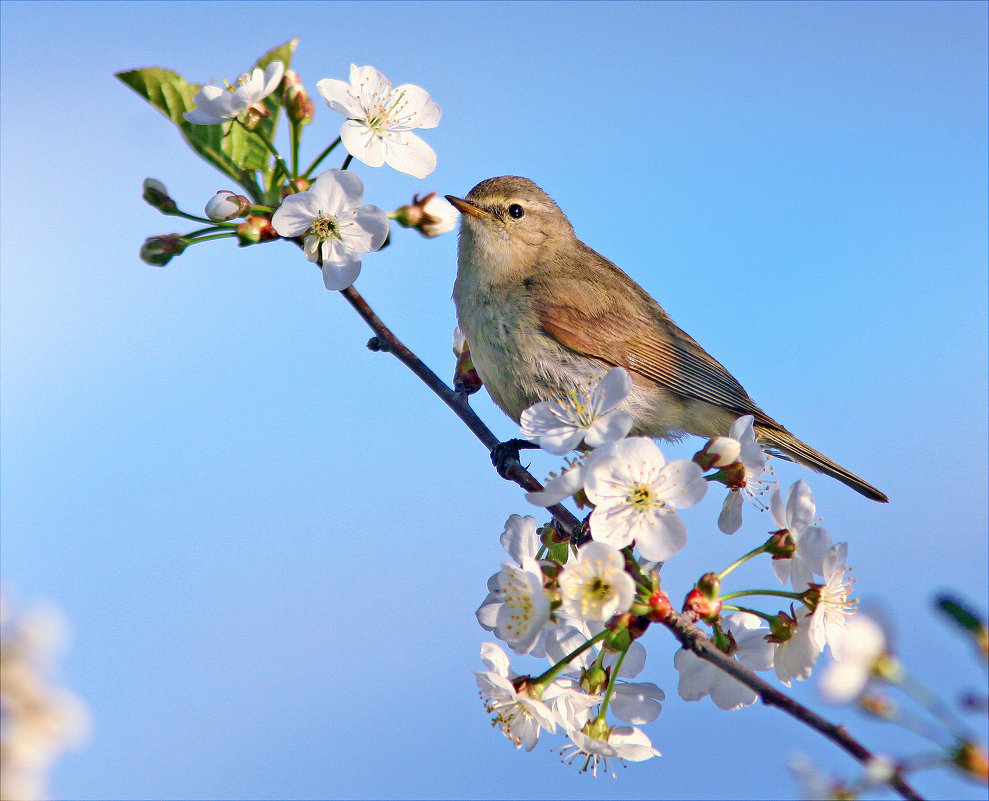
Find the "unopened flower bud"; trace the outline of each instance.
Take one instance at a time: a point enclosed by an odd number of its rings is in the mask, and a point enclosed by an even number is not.
[[[470,349],[459,327],[454,332],[454,342],[453,349],[458,358],[456,363],[454,375],[454,386],[457,391],[469,395],[477,392],[482,387],[482,382],[477,373],[471,357]]]
[[[177,206],[174,200],[170,197],[164,184],[156,179],[146,178],[143,183],[143,187],[142,196],[145,201],[164,214],[173,214],[177,210]]]
[[[274,239],[279,236],[271,224],[270,218],[256,216],[250,216],[243,222],[238,225],[236,229],[236,233],[241,246],[255,244],[261,241]]]
[[[246,197],[227,190],[220,190],[208,201],[205,207],[205,215],[214,222],[224,222],[247,215],[252,203]]]
[[[707,621],[711,621],[716,620],[721,611],[722,605],[721,601],[716,598],[709,598],[699,589],[695,587],[686,597],[683,607],[683,612],[695,619],[701,619]]]
[[[716,437],[709,440],[702,450],[694,455],[693,459],[704,471],[713,468],[724,468],[739,461],[741,448],[741,443],[736,439],[729,437]]]
[[[609,680],[609,670],[604,668],[595,661],[592,666],[584,671],[580,681],[581,687],[587,692],[591,694],[599,694],[603,692]]]
[[[460,216],[455,207],[435,192],[433,192],[421,198],[416,194],[411,205],[402,206],[391,215],[398,223],[404,227],[417,229],[423,236],[430,238],[438,236],[451,231],[455,226]]]
[[[187,245],[185,241],[179,234],[171,234],[147,238],[140,249],[140,259],[151,266],[163,266],[169,262],[173,256],[181,254]]]
[[[291,87],[296,86],[301,84],[301,79],[296,71],[290,69],[283,72],[282,82],[283,91]]]
[[[297,84],[286,88],[283,96],[283,100],[289,119],[297,123],[308,124],[312,122],[315,109],[314,103],[301,85]]]
[[[282,188],[282,201],[290,195],[293,195],[297,192],[304,192],[312,185],[312,181],[309,181],[304,178],[295,178],[284,186]],[[291,191],[293,186],[295,187],[295,192]]]
[[[661,589],[657,589],[649,596],[649,605],[650,609],[649,616],[651,620],[658,622],[664,622],[670,620],[673,614],[673,609],[668,596]]]

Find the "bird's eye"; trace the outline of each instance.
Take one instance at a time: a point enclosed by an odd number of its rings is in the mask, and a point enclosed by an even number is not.
[[[524,210],[521,205],[517,204],[513,204],[508,207],[508,212],[511,217],[515,219],[518,219],[524,216]]]

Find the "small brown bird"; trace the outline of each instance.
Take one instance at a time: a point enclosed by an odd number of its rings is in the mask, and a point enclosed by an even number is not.
[[[622,270],[578,239],[566,215],[546,193],[525,177],[503,176],[482,181],[463,198],[446,197],[462,214],[454,298],[459,323],[470,347],[474,366],[495,403],[516,422],[528,406],[595,383],[613,366],[625,367],[633,381],[633,390],[622,405],[636,419],[631,434],[674,440],[687,433],[707,438],[726,434],[735,418],[753,414],[755,432],[767,449],[835,478],[873,501],[889,502],[885,494],[801,441],[757,407],[736,379],[673,321],[657,303]]]

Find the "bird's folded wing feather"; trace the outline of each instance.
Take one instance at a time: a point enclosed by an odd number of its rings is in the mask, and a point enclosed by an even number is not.
[[[756,406],[736,379],[692,338],[678,327],[658,305],[630,279],[616,280],[619,269],[607,261],[608,271],[600,274],[604,278],[575,276],[572,271],[549,270],[535,279],[548,285],[537,297],[536,313],[545,332],[569,349],[640,375],[680,395],[728,409],[739,415],[752,414],[757,421],[775,428],[777,424]],[[566,298],[565,304],[554,300]]]

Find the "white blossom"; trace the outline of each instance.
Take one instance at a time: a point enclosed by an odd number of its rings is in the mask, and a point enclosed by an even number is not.
[[[830,645],[834,654],[836,648],[840,648],[840,643],[847,618],[854,613],[853,603],[848,598],[852,588],[852,582],[848,575],[849,570],[846,566],[847,550],[847,543],[839,543],[828,550],[822,570],[825,581],[823,585],[819,585],[818,599],[810,617],[810,636],[821,651],[826,643]]]
[[[685,649],[680,649],[674,656],[674,666],[679,674],[678,694],[684,701],[696,701],[708,695],[720,709],[735,710],[752,704],[758,699],[756,693],[720,669]],[[759,618],[749,613],[736,612],[724,618],[723,629],[733,636],[738,649],[731,655],[743,665],[754,671],[768,670],[773,664],[773,646],[764,639],[769,630],[761,626]]]
[[[332,169],[321,174],[309,189],[287,196],[272,217],[272,225],[281,237],[304,236],[304,250],[308,260],[321,265],[325,286],[331,290],[341,290],[351,285],[361,272],[361,254],[376,250],[382,246],[390,231],[387,213],[375,205],[361,205],[364,189],[361,179],[354,172]]]
[[[543,577],[538,563],[532,557],[523,557],[520,565],[505,561],[500,572],[489,581],[489,594],[475,614],[481,625],[507,644],[518,654],[528,653],[536,647],[541,633],[550,616],[550,603],[543,589]],[[540,647],[538,655],[544,653]]]
[[[193,98],[196,108],[184,113],[185,120],[193,124],[206,125],[218,124],[237,117],[241,112],[270,95],[280,85],[285,67],[281,61],[272,61],[263,71],[259,68],[255,68],[251,75],[240,76],[238,87],[223,88],[213,85],[203,85]]]
[[[820,689],[825,698],[834,703],[848,703],[861,695],[870,679],[877,664],[886,654],[887,647],[885,634],[879,623],[864,615],[858,615],[848,623],[839,636],[837,643],[832,643],[832,650],[835,660],[821,674]]]
[[[824,558],[831,546],[831,538],[826,529],[813,525],[817,507],[810,486],[803,480],[799,480],[789,488],[785,508],[778,485],[773,488],[770,499],[770,510],[773,522],[781,530],[788,530],[797,548],[792,558],[772,559],[772,569],[783,585],[789,580],[795,589],[802,589],[812,581],[814,575],[823,575]]]
[[[520,422],[523,435],[550,453],[563,455],[578,447],[582,441],[591,449],[623,439],[631,430],[634,420],[630,413],[616,408],[628,395],[632,387],[631,377],[622,367],[616,367],[609,371],[591,391],[572,390],[551,400],[538,403],[522,412]]]
[[[595,507],[590,519],[592,539],[621,549],[635,542],[642,555],[649,560],[664,560],[683,549],[687,538],[686,527],[674,510],[693,506],[701,500],[707,487],[699,466],[690,461],[682,460],[667,463],[658,447],[650,439],[637,437],[620,441],[609,448],[608,454],[587,466],[584,481],[585,494]]]
[[[484,671],[474,671],[487,713],[494,715],[493,721],[513,743],[517,749],[524,745],[529,752],[536,746],[541,728],[551,733],[556,731],[557,723],[551,710],[545,703],[523,691],[517,691],[512,681],[514,677],[509,667],[508,658],[498,646],[492,643],[485,643],[481,649],[482,660],[490,670]]]
[[[604,542],[589,542],[579,549],[576,556],[570,558],[559,578],[559,585],[564,611],[570,616],[585,620],[606,621],[615,615],[627,611],[631,605],[635,594],[634,581],[625,570],[625,559],[621,552]]]
[[[718,522],[719,529],[726,534],[733,534],[741,527],[743,499],[747,499],[760,510],[765,510],[766,506],[760,499],[771,483],[763,479],[766,468],[766,460],[761,446],[755,437],[752,415],[746,415],[737,419],[730,428],[729,438],[737,442],[739,446],[739,459],[744,470],[739,486],[730,488],[724,502]]]
[[[652,746],[647,735],[638,728],[629,726],[611,728],[604,740],[579,731],[567,732],[572,744],[560,750],[562,759],[571,763],[583,759],[582,772],[591,772],[593,776],[597,776],[599,763],[605,772],[612,772],[610,760],[639,762],[662,754]]]
[[[317,84],[317,90],[331,109],[347,117],[340,129],[341,142],[351,155],[372,168],[387,164],[397,170],[422,179],[436,168],[436,155],[432,148],[411,131],[420,128],[434,128],[440,123],[441,109],[421,87],[409,83],[394,87],[381,72],[370,66],[359,67],[351,64],[349,83],[335,79],[322,79]]]

